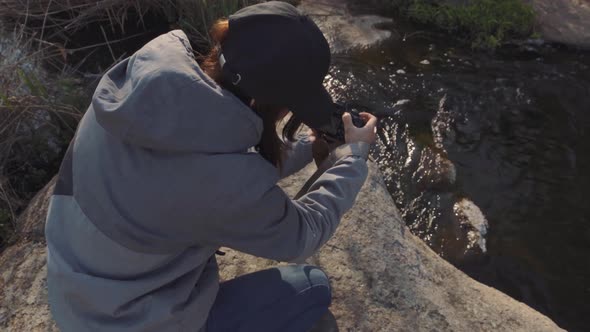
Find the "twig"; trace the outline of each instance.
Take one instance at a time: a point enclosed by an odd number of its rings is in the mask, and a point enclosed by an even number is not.
[[[87,61],[90,56],[94,54],[97,50],[98,49],[93,49],[85,55],[83,59],[81,59],[78,63],[73,66],[68,66],[68,65],[64,63],[61,69],[61,75],[64,76],[69,75],[67,76],[72,76],[76,74],[81,74],[81,75],[85,74],[81,72],[80,69],[85,62]],[[66,69],[70,69],[67,72]]]
[[[73,6],[69,6],[59,9],[51,11],[47,11],[39,13],[29,13],[29,1],[27,1],[27,6],[26,17],[37,18],[43,17],[47,15],[54,15],[73,10],[87,7],[91,7],[97,5],[93,2],[89,3],[85,3],[78,5]],[[0,9],[0,15],[5,16],[12,16],[17,15],[22,13],[18,11],[10,11],[6,9]]]
[[[141,8],[141,4],[139,0],[136,0],[134,4],[134,6],[136,10],[139,15],[139,20],[143,28],[145,29],[146,27],[144,19],[144,14]]]
[[[4,188],[3,183],[4,182],[0,181],[0,190],[2,191],[4,198],[8,206],[11,216],[11,223],[13,227],[13,228],[15,231],[17,227],[16,222],[16,216],[13,209],[10,199],[5,189]]]
[[[78,48],[68,49],[66,49],[67,52],[71,54],[71,53],[92,48],[106,45],[108,43],[98,43],[96,44],[90,45]],[[139,33],[129,36],[116,40],[109,42],[112,43],[116,43],[120,42],[137,37],[142,35],[145,33]]]
[[[27,0],[27,2],[26,6],[27,6],[25,14],[25,20],[23,26],[24,27],[26,27],[28,22],[29,9],[30,7],[29,0]]]
[[[427,32],[423,31],[418,31],[408,34],[404,34],[404,36],[402,40],[403,41],[405,42],[408,38],[413,37],[415,35],[424,34]]]
[[[43,19],[43,22],[41,30],[41,34],[39,39],[43,40],[43,38],[45,27],[46,22],[49,15],[48,16],[49,9],[53,1],[54,0],[49,0],[45,13],[45,15]],[[41,47],[39,44],[39,48]]]
[[[103,27],[101,25],[100,28],[102,32],[104,38],[107,46],[114,61],[116,61],[116,58],[112,48],[111,47],[105,31]]]
[[[16,112],[16,116],[15,116],[6,123],[4,123],[4,127],[0,128],[0,135],[4,133],[5,129],[7,132],[15,122],[19,121],[24,112]],[[14,127],[18,128],[18,125]]]

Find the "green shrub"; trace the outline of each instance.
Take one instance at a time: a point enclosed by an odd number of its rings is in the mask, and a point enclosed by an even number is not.
[[[466,5],[435,4],[421,0],[413,0],[407,8],[408,17],[421,23],[432,25],[454,34],[458,34],[465,37],[472,42],[472,47],[479,48],[495,48],[509,38],[527,37],[532,33],[534,21],[534,13],[532,7],[519,0],[475,0]]]
[[[510,38],[528,38],[533,32],[534,14],[532,7],[521,0],[467,0],[458,5],[457,1],[441,0],[365,0],[362,5],[369,5],[377,8],[384,13],[399,15],[412,21],[431,26],[448,32],[470,42],[473,48],[494,49]]]

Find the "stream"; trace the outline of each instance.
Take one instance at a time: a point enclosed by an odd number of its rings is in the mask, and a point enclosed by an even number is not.
[[[503,47],[494,54],[478,53],[456,44],[443,35],[418,31],[408,24],[391,22],[381,26],[393,36],[376,46],[358,48],[334,55],[332,69],[326,83],[336,99],[352,101],[380,115],[379,143],[372,153],[384,175],[389,190],[410,229],[441,256],[477,280],[498,289],[549,316],[562,327],[572,331],[581,331],[590,325],[590,263],[590,205],[585,201],[590,192],[590,53],[532,41]]]

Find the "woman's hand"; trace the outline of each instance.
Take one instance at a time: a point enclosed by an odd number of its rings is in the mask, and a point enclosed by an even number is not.
[[[330,144],[320,136],[318,132],[312,129],[309,131],[309,138],[312,143],[312,151],[313,157],[318,167],[327,157],[332,150],[344,143],[349,143],[364,142],[370,144],[374,143],[376,140],[376,134],[377,118],[369,113],[363,112],[359,114],[365,123],[365,126],[361,128],[354,126],[350,113],[345,113],[342,118],[345,132],[345,142],[335,142]]]
[[[370,144],[375,143],[376,139],[376,134],[377,118],[371,114],[366,112],[361,112],[360,115],[365,123],[364,127],[360,128],[357,127],[353,124],[351,115],[348,113],[344,113],[342,117],[345,133],[345,143],[351,143],[364,142]]]

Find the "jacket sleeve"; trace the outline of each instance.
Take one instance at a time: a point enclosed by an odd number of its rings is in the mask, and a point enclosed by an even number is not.
[[[285,178],[297,172],[303,168],[313,160],[312,151],[312,143],[309,139],[309,136],[305,135],[306,136],[300,136],[297,141],[293,142],[285,142],[289,147],[285,156],[283,159],[283,163],[280,172],[280,179]]]
[[[335,150],[336,162],[312,184],[306,194],[297,200],[291,200],[280,187],[275,185],[258,198],[249,207],[239,209],[239,215],[212,223],[203,232],[209,245],[224,246],[257,256],[284,261],[302,261],[314,254],[334,233],[343,214],[351,208],[367,176],[368,170],[366,162],[369,144],[357,143],[357,147],[351,149],[349,144]]]

